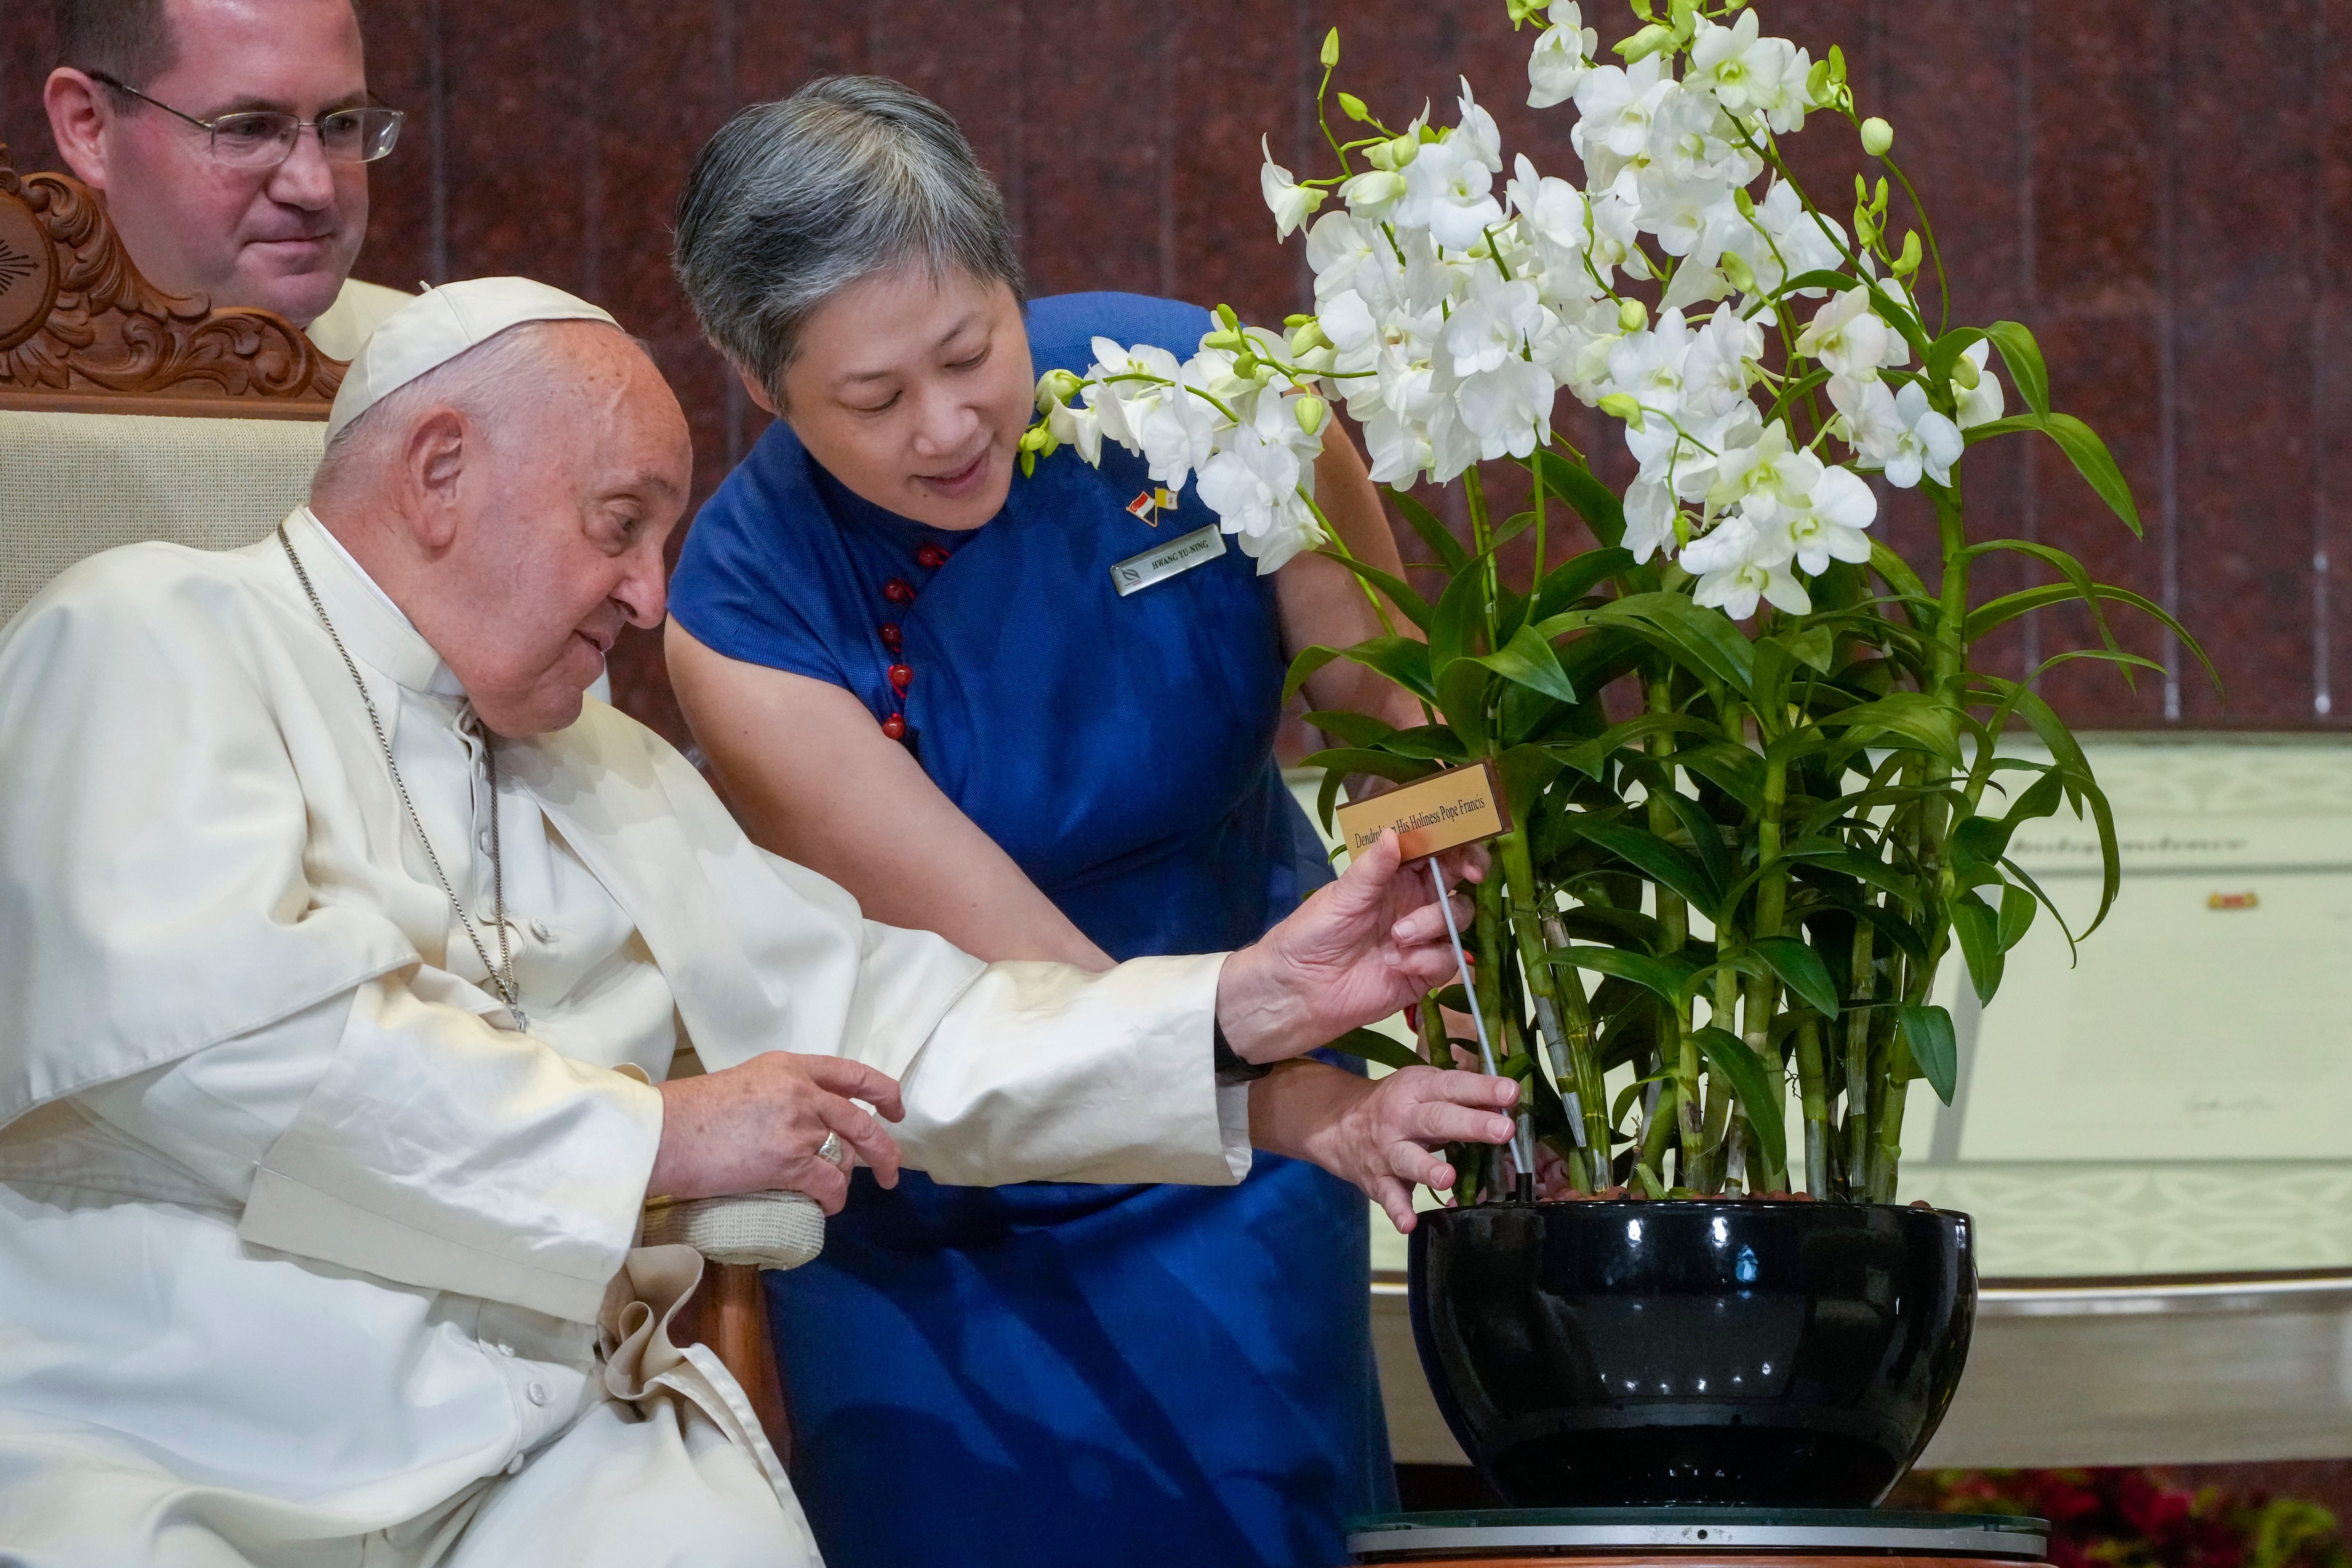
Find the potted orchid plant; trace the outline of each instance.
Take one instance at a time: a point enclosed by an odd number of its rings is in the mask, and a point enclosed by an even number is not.
[[[1304,228],[1316,305],[1273,333],[1224,309],[1191,358],[1101,340],[1087,373],[1046,375],[1024,462],[1125,445],[1167,486],[1187,481],[1265,571],[1309,549],[1346,560],[1372,597],[1387,635],[1298,655],[1289,690],[1332,659],[1366,665],[1419,699],[1427,722],[1401,729],[1356,713],[1309,714],[1326,734],[1324,810],[1351,775],[1402,781],[1482,763],[1500,780],[1511,822],[1475,894],[1475,977],[1417,1009],[1423,1055],[1454,1066],[1445,1013],[1475,1009],[1570,1189],[1601,1203],[1514,1204],[1501,1151],[1459,1150],[1457,1207],[1413,1234],[1415,1323],[1444,1409],[1488,1475],[1520,1500],[1636,1501],[1708,1498],[1869,1502],[1916,1456],[1957,1380],[1974,1291],[1965,1217],[1895,1209],[1906,1096],[1918,1080],[1948,1102],[1958,1071],[1952,1022],[1931,992],[1948,958],[1990,1003],[2008,954],[2036,918],[2063,919],[2006,849],[2021,824],[2066,809],[2094,825],[2105,867],[2095,928],[2119,881],[2113,820],[2084,752],[2035,686],[1975,666],[1971,649],[2009,621],[2063,603],[2085,610],[2093,644],[2054,656],[2145,666],[2110,632],[2111,608],[2151,615],[2201,660],[2196,642],[2155,602],[2092,579],[2068,553],[1979,526],[1963,502],[1968,454],[2004,436],[2053,441],[2125,528],[2140,528],[2129,488],[2097,435],[2053,406],[2043,357],[2026,325],[1954,323],[1940,245],[1882,117],[1864,115],[1836,47],[1816,61],[1738,0],[1633,0],[1627,35],[1606,52],[1575,4],[1508,0],[1510,25],[1535,24],[1528,102],[1573,112],[1578,179],[1506,159],[1496,123],[1464,81],[1452,124],[1386,117],[1333,85],[1339,35],[1326,40],[1318,110],[1330,170],[1301,179],[1266,157],[1260,181],[1281,240]],[[1785,1388],[1769,1419],[1736,1401],[1712,1427],[1704,1374],[1645,1449],[1608,1387],[1606,1333],[1588,1321],[1573,1354],[1528,1333],[1526,1318],[1653,1266],[1627,1256],[1686,1220],[1687,1242],[1746,1300],[1779,1278],[1816,1320],[1843,1256],[1856,1314],[1881,1326],[1836,1354],[1852,1375]],[[1312,460],[1339,405],[1444,584],[1434,597],[1349,556],[1315,503]],[[1833,214],[1783,157],[1809,120],[1833,123],[1859,143],[1853,203]],[[1619,494],[1551,426],[1561,392],[1618,422],[1638,476]],[[1920,490],[1937,521],[1934,559],[1907,561],[1873,532],[1883,487]],[[1619,1458],[1596,1465],[1564,1410],[1608,1395]],[[1975,568],[1998,552],[2030,558],[2049,581],[1987,598]],[[1466,538],[1405,492],[1418,484],[1459,486]],[[1526,505],[1503,517],[1489,465],[1524,468]],[[1533,546],[1525,591],[1504,580],[1496,552],[1522,538]],[[1997,740],[2030,729],[2047,758],[2003,755]],[[1872,1270],[1892,1270],[1902,1313],[1864,1288]],[[1726,1208],[1724,1197],[1801,1194],[1815,1202]],[[1855,1400],[1879,1412],[1873,1443],[1852,1441]],[[1740,1343],[1751,1376],[1771,1383],[1771,1350]],[[1920,1332],[1942,1350],[1902,1358],[1887,1347]],[[1571,513],[1598,548],[1563,551]],[[1546,1249],[1547,1234],[1615,1239]]]

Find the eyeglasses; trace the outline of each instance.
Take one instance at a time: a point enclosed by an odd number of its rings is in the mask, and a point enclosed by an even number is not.
[[[288,112],[263,110],[236,112],[203,120],[154,99],[100,71],[87,71],[93,79],[160,109],[207,133],[212,160],[223,165],[241,169],[273,169],[291,155],[304,127],[316,131],[324,157],[333,162],[364,163],[383,158],[395,147],[404,113],[378,106],[362,106],[332,111],[308,122]]]

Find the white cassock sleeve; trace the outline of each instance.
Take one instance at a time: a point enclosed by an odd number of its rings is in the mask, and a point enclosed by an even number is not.
[[[423,1001],[399,983],[368,982],[353,993],[277,1024],[77,1097],[83,1107],[243,1206],[241,1239],[406,1283],[501,1301],[578,1322],[591,1322],[633,1239],[660,1134],[661,1110],[657,1091],[625,1074],[585,1064],[456,1008]]]

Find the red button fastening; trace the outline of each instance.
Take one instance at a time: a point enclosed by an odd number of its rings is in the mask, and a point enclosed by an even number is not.
[[[887,670],[888,678],[895,688],[903,695],[908,690],[913,676],[913,672],[909,666],[904,664],[894,664]]]
[[[903,642],[901,628],[894,623],[883,623],[877,629],[879,639],[886,648],[894,653],[900,651]]]
[[[893,714],[882,722],[881,730],[885,737],[894,741],[902,738],[906,732],[907,727],[903,716]]]
[[[916,594],[911,584],[900,578],[893,578],[885,584],[882,596],[891,602],[905,605],[914,601]]]
[[[950,553],[936,543],[926,543],[918,549],[917,558],[919,564],[928,570],[936,570],[945,564],[950,559]]]

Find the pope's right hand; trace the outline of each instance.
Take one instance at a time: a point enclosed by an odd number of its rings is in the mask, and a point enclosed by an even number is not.
[[[784,1190],[806,1193],[829,1215],[839,1211],[846,1196],[851,1159],[830,1160],[822,1154],[829,1134],[873,1171],[883,1186],[896,1186],[900,1149],[877,1119],[853,1101],[864,1100],[889,1121],[904,1118],[898,1082],[872,1067],[839,1058],[770,1051],[735,1067],[659,1084],[665,1113],[648,1194],[683,1199]]]

